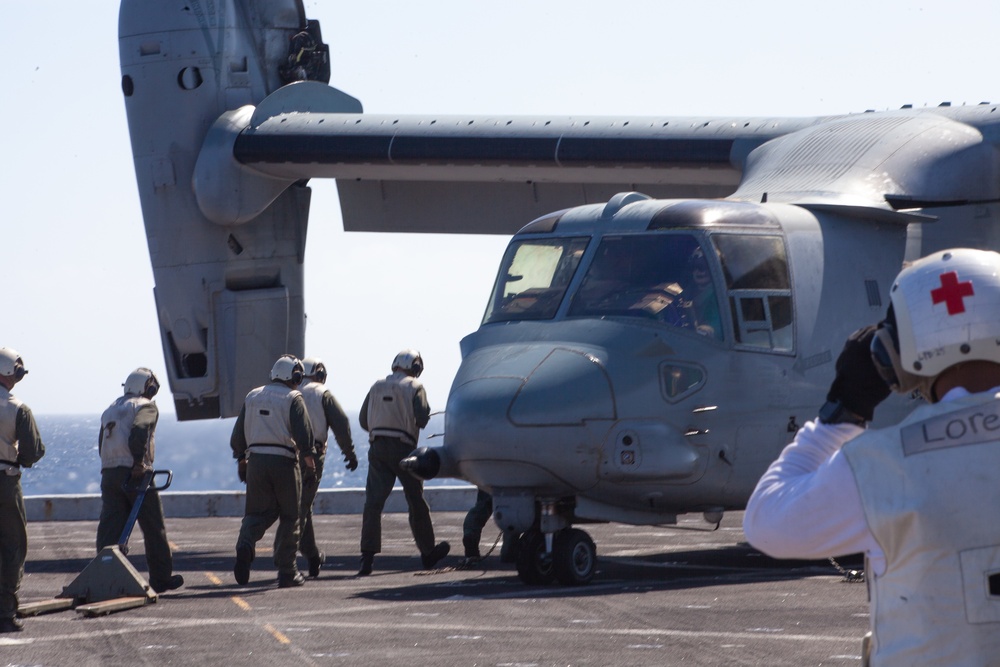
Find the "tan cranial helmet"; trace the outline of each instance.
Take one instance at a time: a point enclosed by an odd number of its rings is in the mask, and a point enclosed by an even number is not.
[[[393,371],[399,369],[414,377],[419,377],[423,370],[423,361],[419,351],[412,349],[404,349],[397,354],[393,361],[392,368]]]
[[[160,385],[158,380],[152,371],[148,368],[140,367],[131,372],[123,384],[125,396],[131,394],[142,396],[148,399],[152,399],[158,391]]]
[[[935,378],[946,369],[956,364],[969,361],[986,361],[1000,363],[1000,253],[971,249],[951,249],[932,254],[901,270],[891,289],[891,307],[895,322],[883,323],[872,346],[873,358],[894,390],[903,394],[918,389],[928,400],[932,400],[930,389]],[[886,377],[888,371],[894,372],[894,377]]]

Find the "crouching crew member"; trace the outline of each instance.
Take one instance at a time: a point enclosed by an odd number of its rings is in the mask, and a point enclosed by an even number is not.
[[[284,355],[277,360],[271,370],[270,383],[249,391],[231,436],[231,446],[241,480],[247,484],[245,511],[236,547],[235,580],[242,585],[248,582],[256,544],[277,519],[278,525],[274,540],[274,563],[278,571],[278,585],[283,588],[303,585],[304,579],[295,562],[299,539],[299,517],[302,483],[298,460],[302,458],[307,477],[315,474],[314,438],[305,403],[298,387],[304,376],[302,362],[292,355]]]

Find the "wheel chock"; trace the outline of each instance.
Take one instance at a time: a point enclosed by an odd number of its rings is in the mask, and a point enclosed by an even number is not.
[[[102,549],[97,556],[63,591],[59,597],[77,600],[83,603],[91,604],[119,598],[140,598],[148,602],[156,602],[157,595],[143,577],[130,563],[116,544]]]
[[[86,604],[77,606],[76,611],[88,617],[94,617],[143,606],[151,601],[144,597],[122,597],[91,604]],[[154,598],[151,602],[156,602]]]
[[[20,604],[17,611],[18,615],[22,617],[34,616],[53,612],[62,611],[73,607],[75,601],[70,598],[54,598],[52,599]]]

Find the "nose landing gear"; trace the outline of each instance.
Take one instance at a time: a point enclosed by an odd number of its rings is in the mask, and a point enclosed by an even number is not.
[[[551,534],[551,549],[547,544],[546,535],[537,529],[532,529],[524,533],[520,541],[516,562],[519,578],[528,585],[542,585],[556,580],[565,585],[580,585],[588,583],[592,578],[596,570],[596,547],[593,541],[585,531],[574,528],[563,528]]]

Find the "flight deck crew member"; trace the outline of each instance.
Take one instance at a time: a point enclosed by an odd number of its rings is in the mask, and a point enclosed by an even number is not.
[[[98,445],[101,462],[101,488],[102,506],[97,531],[96,545],[98,552],[108,546],[118,544],[137,497],[138,485],[153,468],[155,445],[154,433],[158,420],[158,409],[153,399],[159,388],[159,382],[149,368],[138,368],[130,373],[123,385],[125,391],[102,414]],[[173,574],[172,556],[166,533],[161,501],[156,489],[149,486],[136,517],[143,534],[150,586],[158,593],[179,588],[184,583],[183,576]]]
[[[315,474],[314,438],[306,406],[301,393],[297,388],[304,376],[302,362],[292,355],[284,355],[277,360],[270,371],[270,383],[252,390],[247,395],[231,437],[231,446],[241,480],[247,484],[245,512],[236,547],[235,580],[242,585],[248,582],[256,544],[277,519],[278,525],[274,540],[274,562],[278,572],[278,587],[303,586],[304,579],[295,562],[299,539],[299,517],[302,483],[298,460],[303,459],[307,477]]]
[[[381,552],[381,516],[384,505],[397,478],[401,482],[408,507],[410,527],[425,569],[430,569],[449,553],[450,546],[447,542],[435,543],[429,508],[424,498],[422,481],[402,468],[399,463],[415,449],[420,431],[429,421],[430,409],[424,388],[418,379],[423,369],[423,362],[419,352],[408,348],[396,355],[392,365],[392,373],[372,386],[362,405],[359,417],[362,428],[369,432],[369,465],[362,527],[359,577],[372,574],[374,554]]]
[[[818,419],[807,423],[761,478],[747,505],[743,526],[750,544],[777,558],[818,558],[865,552],[872,628],[863,653],[871,665],[996,665],[1000,651],[1000,528],[995,509],[1000,506],[1000,344],[1000,253],[957,248],[933,254],[903,269],[893,284],[889,312],[878,328],[868,327],[852,334],[836,363],[836,375]],[[916,391],[927,401],[894,427],[864,430],[889,388],[904,395]]]
[[[45,449],[30,409],[11,394],[12,387],[27,374],[22,359],[16,351],[9,348],[0,348],[0,633],[22,631],[22,623],[16,616],[18,605],[18,593],[23,574],[27,548],[26,516],[20,480],[22,467],[30,467],[44,455]]]
[[[463,523],[463,530],[464,566],[473,565],[483,559],[479,547],[483,529],[492,515],[493,511],[492,495],[480,488],[477,493],[476,501],[467,513]],[[511,531],[504,531],[500,558],[502,563],[510,563],[515,561],[518,535]]]
[[[300,471],[303,475],[299,523],[300,527],[299,550],[307,559],[310,577],[317,577],[326,556],[317,548],[312,518],[314,500],[322,477],[328,440],[328,431],[332,429],[336,441],[343,455],[347,470],[354,471],[359,465],[352,440],[349,419],[340,405],[326,386],[327,371],[324,363],[319,358],[310,357],[303,359],[304,379],[299,387],[306,405],[315,442],[315,474],[310,476],[304,468]]]

